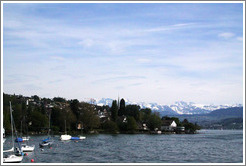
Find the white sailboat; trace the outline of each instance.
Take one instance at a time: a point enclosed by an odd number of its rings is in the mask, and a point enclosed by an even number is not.
[[[71,139],[71,135],[67,135],[66,128],[66,119],[65,121],[65,134],[63,136],[62,134],[60,138],[62,141],[66,141]]]
[[[23,147],[21,147],[23,152],[30,152],[34,151],[35,147],[35,145],[28,145],[29,139],[31,137],[27,136],[26,137],[22,137],[23,140],[27,141],[27,143],[20,145]],[[26,126],[26,131],[28,134],[28,126]],[[25,121],[25,116],[24,118],[24,123]],[[25,122],[24,124],[26,124]]]
[[[19,163],[23,160],[23,156],[21,155],[22,156],[17,156],[14,154],[10,154],[12,155],[9,155],[3,158],[3,163]]]
[[[21,148],[23,152],[30,152],[34,151],[35,147],[35,145],[29,146],[31,145],[24,144],[23,143]]]
[[[5,155],[3,158],[3,163],[17,163],[21,162],[23,158],[23,154],[21,150],[19,151],[17,147],[15,149],[14,146],[15,148],[14,143],[14,132],[13,134],[14,127],[14,123],[12,113],[13,109],[12,111],[11,101],[10,103],[10,112],[11,122],[12,138],[12,148],[8,150],[2,151],[5,152],[15,152],[14,154]],[[16,138],[18,138],[17,133],[15,130]],[[21,149],[19,143],[18,141],[19,149]],[[16,149],[16,152],[15,151]]]

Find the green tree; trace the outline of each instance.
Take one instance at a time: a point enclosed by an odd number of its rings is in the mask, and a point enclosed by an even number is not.
[[[94,110],[94,106],[88,103],[84,103],[84,102],[80,104],[80,109],[81,107],[80,111],[79,120],[80,121],[83,123],[84,129],[87,132],[92,130],[98,128],[100,124],[100,120],[98,116],[97,117],[97,112],[98,111]]]
[[[58,102],[66,102],[66,99],[61,97],[55,97],[54,96],[53,101]]]
[[[116,123],[112,121],[105,121],[107,122],[103,123],[103,127],[104,131],[111,133],[117,133],[117,132],[119,129]]]
[[[135,131],[137,128],[137,124],[135,118],[130,116],[130,117],[127,118],[127,131],[134,132],[135,132]]]
[[[122,98],[120,102],[120,106],[118,114],[120,116],[125,115],[125,100]]]
[[[32,113],[31,111],[30,119],[32,119],[31,121],[30,130],[33,131],[38,131],[38,132],[42,130],[40,129],[47,128],[48,128],[49,122],[48,118],[47,116],[42,114],[41,112],[36,109],[36,111],[35,109]]]
[[[148,121],[147,122],[147,126],[148,126],[150,130],[154,130],[156,128],[160,128],[161,126],[162,121],[161,120],[160,116],[156,114],[151,114],[149,117]]]
[[[118,114],[118,110],[117,101],[115,100],[113,100],[112,105],[110,110],[111,112],[111,117],[112,121],[116,122]]]
[[[80,113],[79,108],[79,101],[76,99],[72,100],[71,101],[70,106],[72,111],[75,115],[77,120],[79,119],[79,111]]]
[[[147,108],[143,108],[145,109],[141,109],[140,112],[140,120],[144,122],[147,122],[152,112],[151,109]]]
[[[139,112],[140,106],[136,105],[127,105],[126,108],[126,114],[127,116],[131,116],[135,118],[136,121],[139,121],[140,119],[140,110]]]

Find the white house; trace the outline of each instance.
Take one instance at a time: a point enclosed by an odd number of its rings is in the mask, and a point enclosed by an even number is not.
[[[162,123],[161,127],[161,131],[173,131],[177,126],[176,122],[173,120],[163,120]]]

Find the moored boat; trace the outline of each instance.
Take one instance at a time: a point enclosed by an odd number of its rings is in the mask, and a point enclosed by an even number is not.
[[[62,134],[60,138],[62,141],[66,141],[71,139],[71,135],[68,135],[66,129],[66,119],[65,121],[65,134],[63,136]]]
[[[18,143],[18,147],[14,148],[15,147],[14,144],[14,129],[15,131],[16,138],[18,138],[16,130],[14,123],[13,117],[12,115],[13,109],[12,111],[11,101],[10,103],[10,114],[11,122],[12,138],[12,148],[8,150],[2,151],[5,152],[12,152],[12,154],[5,155],[3,158],[3,163],[18,163],[22,161],[24,153],[23,155],[23,153],[21,148],[20,147],[19,141]]]
[[[34,151],[35,147],[35,145],[29,146],[31,145],[23,144],[22,143],[22,147],[21,147],[23,152],[30,152]]]
[[[5,156],[3,159],[3,163],[19,163],[23,160],[23,156],[22,155],[18,156],[14,154],[12,154]]]
[[[39,145],[41,147],[45,147],[50,146],[48,147],[52,146],[53,142],[54,141],[49,139],[51,138],[47,138],[47,139],[42,140],[41,144],[40,142]]]
[[[66,135],[61,135],[60,139],[63,141],[70,140],[72,137],[70,135],[64,134]]]
[[[82,140],[86,138],[87,137],[81,136],[77,137],[71,137],[71,140]]]

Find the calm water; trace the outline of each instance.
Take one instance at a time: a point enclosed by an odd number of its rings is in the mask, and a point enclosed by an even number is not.
[[[102,134],[96,135],[87,135],[86,140],[64,142],[59,140],[59,136],[54,136],[55,143],[51,149],[45,147],[43,151],[39,148],[39,142],[44,136],[31,136],[29,143],[36,145],[35,151],[30,153],[23,158],[23,163],[27,163],[34,159],[36,163],[211,163],[243,163],[243,130],[200,130],[200,134],[190,135],[150,135],[146,134],[138,135],[129,135],[125,134],[113,135]],[[4,145],[4,149],[10,146],[10,137],[8,137]]]

